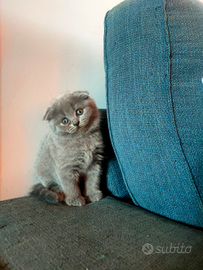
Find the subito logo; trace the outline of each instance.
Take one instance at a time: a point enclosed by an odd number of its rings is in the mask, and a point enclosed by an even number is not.
[[[149,243],[147,243],[143,245],[142,248],[142,252],[146,255],[151,255],[153,253],[154,249],[154,247]]]

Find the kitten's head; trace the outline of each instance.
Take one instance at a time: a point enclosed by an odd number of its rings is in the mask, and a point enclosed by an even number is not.
[[[43,119],[49,122],[49,126],[53,132],[61,135],[65,135],[80,132],[84,133],[95,129],[99,127],[99,123],[100,117],[99,112],[93,99],[89,97],[89,93],[86,91],[76,91],[69,94],[64,94],[55,99],[52,104],[48,108],[45,113]]]

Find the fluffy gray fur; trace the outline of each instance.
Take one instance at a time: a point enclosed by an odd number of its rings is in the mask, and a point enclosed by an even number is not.
[[[100,114],[93,99],[89,97],[89,93],[85,91],[78,91],[70,94],[65,94],[56,98],[49,108],[47,109],[43,119],[47,121],[50,127],[50,131],[45,138],[42,144],[35,166],[35,174],[38,184],[34,185],[30,194],[51,203],[55,204],[64,200],[66,204],[71,206],[82,206],[89,202],[99,201],[102,197],[102,193],[99,188],[100,182],[101,167],[103,148],[103,144],[99,126],[100,120]]]

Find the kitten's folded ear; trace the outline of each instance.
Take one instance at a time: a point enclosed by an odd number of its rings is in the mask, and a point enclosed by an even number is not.
[[[53,115],[53,108],[52,107],[48,107],[43,117],[43,120],[48,121],[50,121]]]
[[[89,92],[87,91],[73,91],[75,92],[71,92],[70,95],[79,96],[83,98],[83,99],[87,99],[89,96]]]

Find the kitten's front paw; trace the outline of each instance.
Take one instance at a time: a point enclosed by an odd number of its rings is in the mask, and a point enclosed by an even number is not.
[[[67,197],[65,200],[66,204],[70,206],[84,206],[86,203],[85,199],[83,199],[85,198],[81,196],[76,198]]]
[[[101,191],[99,190],[92,192],[87,195],[86,197],[86,201],[88,202],[92,202],[99,201],[101,199],[102,199],[103,196]]]

